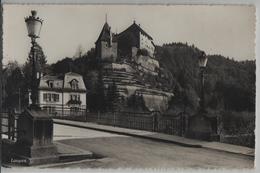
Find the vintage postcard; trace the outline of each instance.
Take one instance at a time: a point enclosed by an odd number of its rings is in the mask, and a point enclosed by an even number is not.
[[[163,169],[254,169],[255,151],[255,126],[256,66],[255,45],[256,9],[254,5],[132,5],[114,4],[78,5],[2,4],[2,32],[1,87],[1,155],[2,169],[8,171],[15,169],[65,169],[114,169],[118,168],[127,169]]]

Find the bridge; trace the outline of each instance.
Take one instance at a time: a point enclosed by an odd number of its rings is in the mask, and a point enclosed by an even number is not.
[[[34,166],[40,168],[63,168],[67,167],[72,168],[254,168],[254,156],[253,151],[248,148],[228,144],[210,143],[188,139],[181,137],[154,132],[141,130],[135,130],[126,128],[110,126],[89,122],[81,122],[66,120],[54,119],[54,143],[58,144],[61,146],[69,146],[77,148],[83,151],[90,151],[94,153],[95,157],[62,163],[54,163]],[[8,136],[14,133],[6,133],[2,137],[16,140],[13,136]],[[16,167],[12,164],[6,164],[7,167]]]

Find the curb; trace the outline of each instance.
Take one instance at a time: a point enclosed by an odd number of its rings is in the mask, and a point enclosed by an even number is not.
[[[124,132],[114,131],[116,130],[103,129],[96,127],[92,127],[80,125],[78,125],[70,123],[62,122],[58,122],[54,120],[53,121],[54,123],[63,125],[67,125],[69,126],[82,128],[94,130],[111,133],[122,135],[129,136],[146,139],[154,141],[162,142],[166,143],[170,143],[185,147],[198,148],[203,148],[216,151],[229,153],[232,154],[242,155],[252,157],[253,157],[254,159],[255,155],[243,153],[228,151],[229,150],[225,150],[214,148],[213,148],[206,146],[198,144],[190,144],[177,141],[165,139],[155,137],[139,134],[130,133]]]
[[[167,143],[171,143],[186,147],[201,148],[202,148],[202,145],[194,144],[189,144],[176,141],[164,139],[152,137],[150,136],[141,135],[130,133],[116,131],[112,130],[96,128],[94,127],[90,127],[79,125],[72,124],[63,122],[56,122],[54,119],[54,123],[63,125],[67,125],[75,127],[84,128],[88,129],[101,131],[106,132],[113,133],[121,135],[131,136],[141,138],[147,139],[155,141],[163,142]]]
[[[231,154],[242,155],[250,157],[255,158],[255,155],[243,153],[234,152],[226,150],[223,150],[215,148],[211,148],[206,146],[203,146],[201,147],[209,150],[212,150],[221,152],[230,153]]]

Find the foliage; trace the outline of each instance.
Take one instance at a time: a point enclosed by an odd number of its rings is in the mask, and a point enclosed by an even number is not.
[[[117,87],[114,81],[112,84],[108,86],[107,90],[106,99],[106,110],[109,111],[113,111],[111,112],[118,111],[120,108],[120,100],[119,100],[120,98]]]
[[[255,61],[243,61],[239,62],[232,59],[226,58],[220,55],[208,55],[208,61],[205,78],[205,94],[206,106],[207,106],[213,109],[223,110],[246,111],[255,112]],[[177,107],[187,107],[194,111],[197,109],[198,105],[200,89],[199,76],[199,71],[197,61],[201,51],[196,47],[181,43],[172,43],[156,47],[156,54],[161,66],[170,71],[173,77],[171,81],[175,96],[170,105],[172,108]]]
[[[45,67],[45,66],[47,63],[47,59],[45,55],[41,46],[37,43],[35,43],[34,50],[34,51],[36,58],[36,65],[38,69],[38,71],[40,71],[44,73]],[[31,67],[31,63],[32,63],[31,59],[33,58],[33,54],[32,49],[31,49],[28,56],[27,61],[26,63],[30,65],[28,66]]]
[[[231,135],[238,134],[252,134],[254,133],[255,125],[255,115],[251,113],[245,112],[224,111],[223,111],[220,115],[221,115],[221,122],[223,123],[222,126],[223,129],[222,133]]]
[[[254,112],[255,106],[255,61],[243,61],[239,62],[219,55],[208,55],[208,61],[205,78],[205,96],[206,106],[212,109],[223,110],[246,111]],[[200,95],[199,70],[197,63],[197,60],[202,51],[192,45],[180,43],[172,43],[170,44],[165,44],[162,46],[156,46],[156,52],[155,57],[159,60],[160,64],[159,76],[157,77],[147,75],[142,77],[142,79],[154,86],[161,89],[173,91],[175,95],[170,104],[170,108],[177,108],[178,107],[190,112],[194,112],[198,107]],[[73,71],[82,75],[88,89],[92,88],[96,86],[94,81],[97,81],[97,74],[101,69],[100,64],[101,64],[95,56],[95,49],[92,49],[84,55],[74,59],[66,58],[50,66],[51,71],[56,74],[65,73],[69,71]]]
[[[138,55],[148,56],[148,51],[145,49],[138,49],[137,54]]]
[[[92,49],[85,54],[80,57],[72,59],[72,58],[67,57],[55,63],[50,66],[50,70],[55,74],[64,74],[71,71],[78,73],[84,76],[84,77],[88,75],[89,72],[95,70],[99,69],[99,64],[96,58],[95,57],[95,49],[92,48]]]
[[[127,107],[128,107],[134,111],[132,112],[139,111],[148,111],[148,110],[145,104],[144,100],[143,95],[140,95],[134,94],[130,96],[127,100]]]
[[[99,111],[104,112],[106,108],[105,101],[104,84],[102,78],[102,73],[100,72],[91,73],[93,74],[88,77],[95,79],[93,78],[96,78],[96,81],[93,82],[90,89],[87,93],[87,103],[88,109],[92,112],[97,112]]]
[[[226,136],[231,136],[233,140],[229,141],[229,142],[251,147],[253,148],[255,143],[254,133],[255,127],[255,113],[243,112],[228,111],[224,111],[220,113],[220,121],[219,127],[220,135],[225,137]]]
[[[7,95],[7,96],[4,101],[3,106],[5,109],[14,108],[18,109],[19,107],[19,98],[21,101],[21,107],[27,106],[26,93],[27,95],[27,89],[25,81],[25,77],[24,77],[20,68],[18,67],[14,69],[8,77],[7,75],[6,82],[5,91]]]
[[[36,71],[41,73],[44,74],[47,72],[46,69],[47,60],[45,55],[43,51],[41,46],[37,43],[35,43],[35,49],[34,47],[36,59]],[[31,83],[32,69],[32,61],[33,54],[32,49],[31,49],[28,56],[27,60],[22,69],[24,75],[27,88],[30,88]]]

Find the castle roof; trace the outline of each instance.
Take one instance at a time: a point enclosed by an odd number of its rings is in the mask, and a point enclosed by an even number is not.
[[[125,30],[120,33],[119,35],[125,32],[130,31],[138,31],[142,33],[142,34],[146,36],[151,40],[153,40],[153,38],[146,32],[138,25],[134,22],[134,23]]]
[[[96,42],[97,43],[99,41],[109,41],[110,39],[110,31],[111,27],[109,26],[107,22],[106,22],[103,27],[101,32]]]

